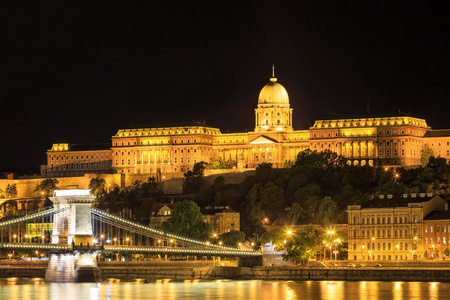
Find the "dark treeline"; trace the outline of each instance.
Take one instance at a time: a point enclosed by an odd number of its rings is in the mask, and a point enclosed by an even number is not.
[[[227,205],[241,214],[241,231],[245,232],[248,238],[252,237],[253,233],[261,234],[265,231],[261,222],[266,218],[273,224],[322,224],[343,223],[347,222],[345,211],[348,204],[363,204],[375,196],[382,194],[400,195],[410,193],[432,193],[445,195],[449,193],[450,166],[444,158],[429,157],[428,161],[424,166],[412,169],[364,166],[353,166],[348,164],[346,159],[330,151],[319,152],[307,150],[298,154],[297,160],[287,169],[274,169],[270,163],[264,163],[259,165],[254,176],[248,176],[241,184],[226,184],[224,177],[218,177],[212,185],[204,185],[201,174],[187,176],[185,189],[191,193],[197,192],[194,200],[202,207],[210,205],[220,206]]]

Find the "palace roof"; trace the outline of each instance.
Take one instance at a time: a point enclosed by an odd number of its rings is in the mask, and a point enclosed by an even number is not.
[[[440,129],[438,130],[431,130],[427,132],[426,133],[424,136],[425,138],[440,137],[450,137],[450,129]]]

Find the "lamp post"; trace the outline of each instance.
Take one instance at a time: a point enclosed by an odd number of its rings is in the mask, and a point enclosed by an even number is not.
[[[328,229],[327,234],[332,236],[332,239],[335,234],[335,231],[333,230],[329,230]],[[330,247],[330,260],[332,260],[332,243],[329,247]],[[328,245],[326,246],[328,247]]]
[[[334,250],[333,252],[335,255],[335,260],[337,260],[337,254],[340,252],[338,250]]]

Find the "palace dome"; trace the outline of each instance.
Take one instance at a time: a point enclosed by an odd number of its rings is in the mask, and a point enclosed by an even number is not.
[[[272,77],[271,79],[270,77],[270,82],[264,86],[260,92],[258,100],[258,104],[289,104],[289,98],[288,94],[286,90],[282,85],[277,82],[277,78]]]

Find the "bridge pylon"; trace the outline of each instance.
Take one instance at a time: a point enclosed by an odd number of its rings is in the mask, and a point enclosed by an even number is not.
[[[89,194],[90,190],[88,189],[71,189],[69,190],[56,190],[53,197],[49,197],[55,208],[64,208],[71,207],[69,209],[54,215],[53,221],[52,244],[66,244],[80,246],[92,244],[93,238],[93,234],[91,218],[91,207],[95,197]]]

